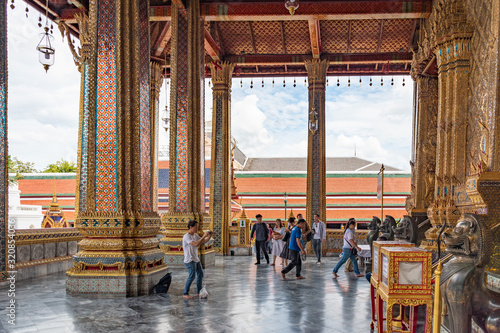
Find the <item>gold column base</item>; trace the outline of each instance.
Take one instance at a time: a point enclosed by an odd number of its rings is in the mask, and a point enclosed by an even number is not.
[[[165,255],[165,261],[169,266],[176,267],[184,267],[184,254],[182,244],[183,237],[188,231],[187,225],[190,220],[195,220],[199,222],[199,230],[198,234],[202,237],[204,227],[209,227],[211,220],[209,214],[199,213],[166,213],[161,216],[162,224],[162,229],[164,237],[160,238],[160,249]],[[210,240],[208,243],[200,245],[199,256],[203,266],[206,267],[210,267],[215,265],[215,252],[213,248],[213,240]]]

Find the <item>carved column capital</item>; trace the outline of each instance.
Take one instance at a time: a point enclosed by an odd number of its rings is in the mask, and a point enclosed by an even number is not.
[[[214,92],[221,88],[230,89],[232,82],[232,76],[234,69],[235,65],[229,62],[226,61],[213,64],[215,63],[210,63],[209,66],[211,72],[213,88]]]
[[[309,59],[305,61],[305,65],[308,75],[309,82],[310,82],[309,86],[311,89],[311,82],[318,84],[325,84],[326,80],[326,76],[329,65],[329,61],[326,59],[321,60],[319,59]]]
[[[162,71],[160,65],[154,62],[150,62],[150,67],[151,83],[150,81],[151,87],[151,93],[155,94],[156,98],[158,98],[163,82]]]

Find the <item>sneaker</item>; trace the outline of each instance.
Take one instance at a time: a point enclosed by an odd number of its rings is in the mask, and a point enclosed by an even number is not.
[[[319,265],[321,264],[321,261],[317,261],[316,264]]]
[[[255,265],[260,265],[260,262],[256,262]]]

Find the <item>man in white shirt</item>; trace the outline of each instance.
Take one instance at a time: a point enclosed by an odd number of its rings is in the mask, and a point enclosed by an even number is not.
[[[326,227],[324,222],[320,221],[320,218],[318,214],[314,214],[314,222],[312,227],[312,231],[314,235],[312,241],[313,249],[316,255],[317,259],[318,266],[321,262],[321,250],[322,242],[326,244]]]
[[[207,230],[201,238],[197,233],[199,224],[196,220],[190,220],[187,226],[189,230],[183,237],[184,264],[188,271],[188,277],[185,285],[183,297],[189,299],[194,298],[189,293],[190,287],[195,277],[195,272],[197,277],[197,297],[202,289],[202,282],[204,274],[198,255],[198,249],[200,244],[208,242],[212,236],[212,231]]]

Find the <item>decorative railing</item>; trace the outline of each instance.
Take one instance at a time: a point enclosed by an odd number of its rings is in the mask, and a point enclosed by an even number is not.
[[[17,280],[22,280],[42,276],[60,271],[64,271],[72,266],[72,255],[78,251],[78,243],[83,237],[76,228],[52,228],[50,229],[16,229],[14,238],[16,247],[15,256],[15,269],[17,272]]]

